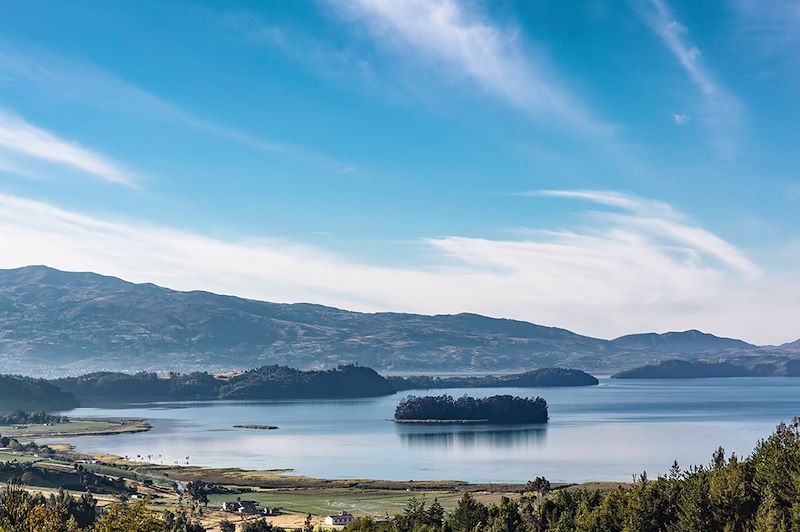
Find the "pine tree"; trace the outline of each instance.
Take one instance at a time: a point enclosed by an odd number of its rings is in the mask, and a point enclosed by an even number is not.
[[[777,498],[771,489],[767,489],[757,511],[753,529],[758,532],[785,532],[787,531],[785,510],[781,507]]]

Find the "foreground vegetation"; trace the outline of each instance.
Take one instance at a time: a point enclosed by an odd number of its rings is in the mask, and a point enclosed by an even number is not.
[[[79,497],[75,497],[62,491],[49,497],[28,492],[20,482],[12,481],[7,484],[0,496],[0,532],[77,532],[83,530],[91,530],[97,532],[202,532],[206,530],[184,512],[174,513],[168,510],[159,515],[148,509],[144,500],[135,501],[129,504],[125,501],[114,502],[104,508],[99,518],[96,511],[97,502],[88,491]]]
[[[499,395],[476,399],[466,395],[456,400],[451,395],[421,397],[413,396],[407,397],[400,402],[395,411],[395,420],[408,422],[441,421],[482,421],[496,423],[542,423],[548,421],[548,410],[546,401],[540,397],[533,399],[516,397],[509,395]]]

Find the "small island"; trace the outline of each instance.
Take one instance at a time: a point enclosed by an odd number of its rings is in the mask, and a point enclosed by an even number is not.
[[[549,420],[547,403],[542,397],[532,399],[507,395],[499,395],[477,399],[466,395],[456,399],[448,395],[439,396],[408,396],[400,402],[395,411],[394,421],[400,423],[545,423]]]

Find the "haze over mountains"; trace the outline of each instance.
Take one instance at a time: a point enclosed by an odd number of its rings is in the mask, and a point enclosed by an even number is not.
[[[279,304],[219,295],[203,291],[181,292],[149,284],[135,284],[99,274],[64,272],[40,265],[0,271],[0,352],[5,372],[45,375],[103,370],[231,370],[276,363],[302,368],[331,367],[341,363],[358,363],[386,372],[413,372],[510,371],[552,366],[570,367],[597,372],[610,372],[674,358],[720,360],[772,360],[800,355],[800,342],[762,347],[697,331],[660,334],[636,334],[609,340],[587,337],[562,329],[519,321],[468,314],[430,316],[398,313],[360,313],[312,304]]]

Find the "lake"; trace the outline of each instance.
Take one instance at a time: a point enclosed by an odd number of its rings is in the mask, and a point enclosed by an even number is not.
[[[652,476],[666,472],[675,459],[682,467],[709,462],[712,453],[719,445],[738,454],[750,453],[758,439],[767,437],[778,423],[800,415],[800,378],[742,378],[679,380],[613,380],[601,377],[599,386],[568,388],[511,388],[410,391],[379,398],[343,400],[164,402],[109,408],[79,408],[65,412],[72,417],[140,417],[150,420],[154,429],[146,433],[69,438],[78,450],[93,450],[131,457],[142,456],[156,463],[197,465],[251,469],[292,469],[292,473],[325,478],[362,478],[404,480],[452,479],[479,482],[522,482],[541,475],[553,481],[628,480],[645,470]],[[482,396],[501,394],[544,397],[548,401],[551,421],[545,425],[488,426],[484,425],[401,425],[389,421],[400,398],[410,394],[443,394]],[[234,424],[277,424],[278,430],[234,429]]]

